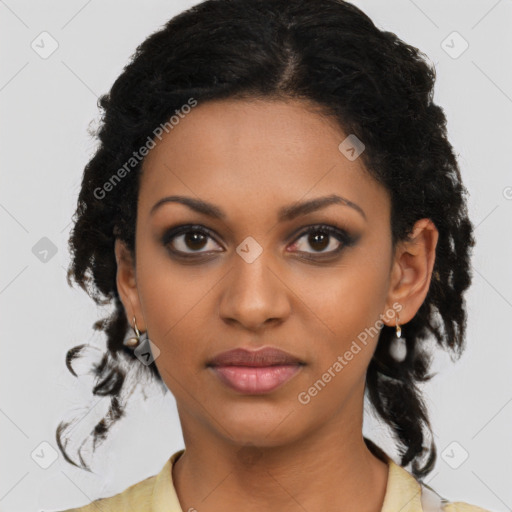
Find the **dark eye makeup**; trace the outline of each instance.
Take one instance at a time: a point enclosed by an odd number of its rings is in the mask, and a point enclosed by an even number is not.
[[[356,243],[359,237],[350,233],[345,229],[326,224],[316,224],[305,227],[293,240],[292,247],[296,247],[305,236],[309,237],[300,245],[312,247],[313,251],[293,250],[286,252],[297,252],[302,258],[317,261],[328,259],[331,260],[340,254],[344,248],[352,246]],[[225,250],[213,250],[203,251],[209,240],[213,240],[216,245],[220,245],[216,240],[215,235],[206,227],[195,223],[168,228],[161,237],[161,243],[168,250],[172,257],[183,260],[200,260],[210,259],[213,254],[223,252]],[[324,250],[334,245],[334,249]]]

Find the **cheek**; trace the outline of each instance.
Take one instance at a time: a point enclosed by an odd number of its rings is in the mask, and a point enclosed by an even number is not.
[[[308,306],[324,324],[317,324],[322,329],[311,370],[313,380],[318,379],[329,382],[328,386],[335,393],[343,393],[364,377],[377,343],[382,325],[381,315],[385,313],[385,307],[389,283],[389,260],[372,256],[371,246],[355,251],[338,266],[329,268],[321,272],[317,270],[309,276],[302,275],[304,290],[309,282],[308,291],[303,293]]]
[[[173,394],[180,396],[181,383],[186,381],[187,391],[193,391],[195,384],[195,376],[202,368],[204,361],[202,355],[207,351],[211,333],[206,327],[210,324],[204,320],[213,314],[205,309],[208,305],[207,298],[218,279],[204,268],[196,267],[182,267],[171,261],[169,257],[160,255],[158,248],[142,248],[137,263],[137,284],[140,301],[150,340],[157,346],[160,352],[155,359],[155,363],[162,378]]]
[[[371,257],[370,250],[363,247],[344,258],[338,265],[324,268],[308,269],[297,274],[301,298],[305,303],[329,329],[323,329],[330,338],[347,341],[347,337],[352,337],[376,322],[383,311],[388,293],[389,279],[389,261]]]

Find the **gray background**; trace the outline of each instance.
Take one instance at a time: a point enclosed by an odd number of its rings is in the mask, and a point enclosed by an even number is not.
[[[0,305],[2,313],[0,377],[0,511],[36,511],[68,508],[122,491],[130,485],[158,472],[172,452],[184,446],[172,394],[162,394],[156,385],[146,385],[147,401],[139,394],[132,396],[126,416],[97,450],[90,474],[71,466],[60,456],[45,470],[35,460],[50,462],[56,446],[55,429],[61,419],[83,415],[82,427],[90,429],[106,409],[106,400],[91,395],[91,377],[73,378],[64,365],[65,350],[82,342],[101,347],[105,338],[92,332],[92,322],[104,315],[82,291],[68,287],[64,274],[69,262],[67,242],[83,168],[96,145],[87,133],[88,124],[98,118],[97,97],[108,90],[138,44],[174,15],[198,1],[121,1],[77,0],[38,2],[0,0],[0,33],[3,62],[0,69],[1,151],[0,223],[2,234],[0,270]],[[512,0],[355,1],[374,21],[379,28],[389,30],[426,53],[436,66],[438,75],[435,98],[447,114],[450,139],[456,150],[470,196],[469,205],[477,240],[473,262],[474,282],[467,296],[469,314],[467,351],[456,364],[443,352],[436,359],[434,369],[440,374],[424,387],[439,450],[437,465],[426,481],[440,493],[450,498],[480,505],[494,511],[512,510],[512,340],[510,322],[512,311],[511,239],[512,201],[511,143],[512,85]],[[365,419],[365,434],[393,453],[387,430],[369,414]],[[50,49],[51,39],[39,35],[46,30],[59,45],[54,53],[43,59],[30,44]],[[459,55],[466,40],[470,47]]]

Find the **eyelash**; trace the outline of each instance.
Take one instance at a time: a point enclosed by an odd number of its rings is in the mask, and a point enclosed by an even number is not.
[[[340,253],[344,248],[352,245],[356,242],[356,238],[344,230],[333,226],[322,224],[316,224],[307,227],[306,229],[300,232],[294,240],[293,244],[305,236],[314,233],[321,233],[333,237],[340,242],[339,248],[326,252],[320,252],[312,253],[301,251],[297,251],[310,256],[303,256],[304,259],[316,260],[323,259],[327,255],[331,257]],[[209,230],[200,225],[184,225],[176,228],[169,228],[163,235],[161,239],[162,244],[176,257],[184,259],[195,259],[211,252],[210,251],[202,252],[194,252],[188,253],[171,248],[171,242],[177,237],[184,234],[195,233],[199,233],[215,239]],[[212,251],[216,253],[223,251]]]

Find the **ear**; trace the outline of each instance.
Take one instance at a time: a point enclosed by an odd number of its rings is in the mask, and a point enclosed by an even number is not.
[[[117,265],[116,281],[118,293],[123,304],[126,316],[130,325],[133,327],[133,317],[135,316],[138,330],[141,332],[145,331],[145,325],[136,282],[135,265],[131,254],[125,243],[118,239],[115,239],[115,254]]]
[[[400,324],[405,324],[413,318],[423,303],[428,292],[435,260],[435,253],[438,237],[438,230],[430,219],[425,218],[417,221],[408,240],[398,242],[392,266],[390,284],[386,307],[388,312],[394,304],[399,303],[402,307],[399,311]],[[395,326],[395,318],[383,318],[387,326]]]

